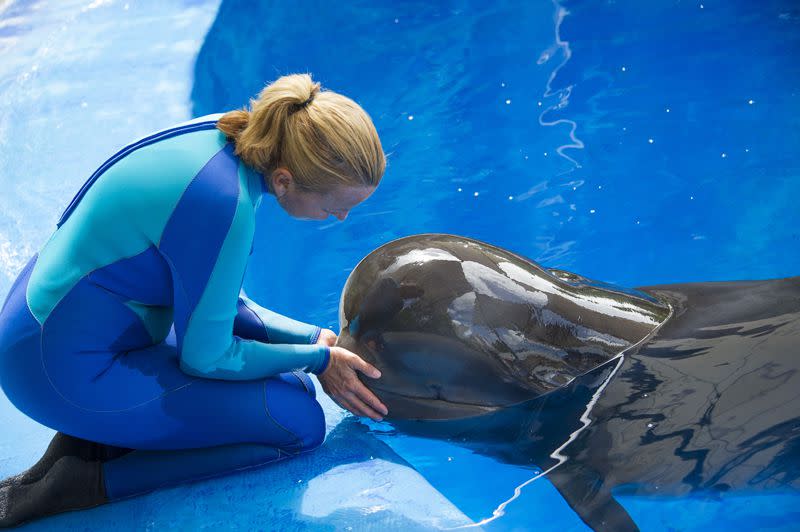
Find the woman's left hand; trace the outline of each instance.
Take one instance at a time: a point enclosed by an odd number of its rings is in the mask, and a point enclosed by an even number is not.
[[[328,329],[322,329],[315,345],[322,345],[330,347],[334,346],[337,340],[337,336],[332,330]]]

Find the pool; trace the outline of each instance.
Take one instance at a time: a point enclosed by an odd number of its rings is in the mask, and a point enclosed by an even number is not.
[[[353,97],[372,115],[390,159],[384,184],[343,223],[308,223],[289,219],[269,200],[260,209],[256,245],[245,281],[249,295],[276,311],[336,329],[339,294],[350,270],[368,252],[391,239],[422,232],[453,233],[483,240],[552,266],[628,287],[675,282],[786,277],[799,274],[800,121],[800,13],[792,2],[540,1],[488,6],[478,1],[390,4],[301,2],[267,7],[240,1],[96,1],[34,2],[0,1],[0,188],[0,295],[4,296],[19,268],[45,241],[64,207],[95,166],[129,140],[186,118],[241,106],[267,81],[287,72],[309,71],[326,86]],[[139,528],[424,529],[453,528],[585,530],[584,524],[536,464],[525,466],[451,442],[412,436],[385,424],[362,423],[323,398],[328,428],[327,443],[313,455],[252,472],[163,491],[86,512],[63,515],[31,525],[30,529]],[[783,463],[781,489],[697,489],[690,492],[648,496],[630,487],[614,497],[641,529],[792,529],[797,521],[799,460],[796,450]],[[0,477],[16,473],[34,461],[48,443],[51,432],[25,418],[0,397]]]

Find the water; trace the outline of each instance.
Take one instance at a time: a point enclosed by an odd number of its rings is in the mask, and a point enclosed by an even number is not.
[[[351,267],[371,250],[390,239],[421,232],[447,232],[477,238],[556,267],[627,287],[670,282],[783,277],[800,273],[798,242],[800,179],[800,67],[796,60],[800,36],[800,13],[793,2],[527,2],[523,5],[459,2],[386,4],[305,2],[266,7],[244,2],[16,2],[0,7],[0,187],[0,295],[4,296],[21,264],[47,239],[59,214],[95,166],[129,140],[189,117],[238,107],[276,75],[308,70],[328,87],[353,97],[371,113],[389,156],[387,175],[376,193],[343,223],[309,223],[288,219],[273,202],[265,201],[259,216],[257,241],[245,282],[249,295],[279,312],[336,329],[338,296]],[[358,423],[325,400],[328,443],[311,458],[229,478],[161,492],[111,506],[52,519],[32,528],[121,528],[282,526],[288,529],[365,527],[426,528],[481,522],[489,529],[586,529],[546,477],[529,483],[538,470],[508,464],[450,443],[396,433],[390,426]],[[796,493],[710,492],[677,497],[616,496],[642,529],[793,528]],[[0,419],[0,473],[3,477],[26,467],[45,446],[51,432],[25,419],[2,399]]]

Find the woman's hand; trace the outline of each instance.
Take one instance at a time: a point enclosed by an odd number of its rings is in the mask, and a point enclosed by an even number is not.
[[[337,404],[358,416],[364,416],[376,421],[382,421],[382,416],[388,415],[388,409],[359,379],[356,373],[358,371],[372,378],[380,378],[380,373],[377,369],[349,350],[333,345],[330,349],[330,360],[327,368],[318,378],[324,390]]]
[[[328,329],[321,329],[321,331],[315,345],[322,345],[330,347],[334,346],[337,340],[337,335],[332,330]]]

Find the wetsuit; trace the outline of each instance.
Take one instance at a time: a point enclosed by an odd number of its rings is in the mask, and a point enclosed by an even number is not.
[[[162,486],[258,465],[315,448],[324,439],[324,418],[311,381],[304,372],[323,372],[331,355],[327,347],[315,345],[321,329],[281,316],[257,305],[239,292],[254,236],[254,215],[265,190],[264,177],[241,162],[223,133],[214,128],[219,115],[211,115],[157,133],[128,146],[104,163],[89,179],[64,212],[52,236],[19,274],[0,312],[0,386],[14,405],[33,419],[66,434],[104,444],[152,452],[133,452],[102,464],[102,481],[109,500],[132,495]]]

